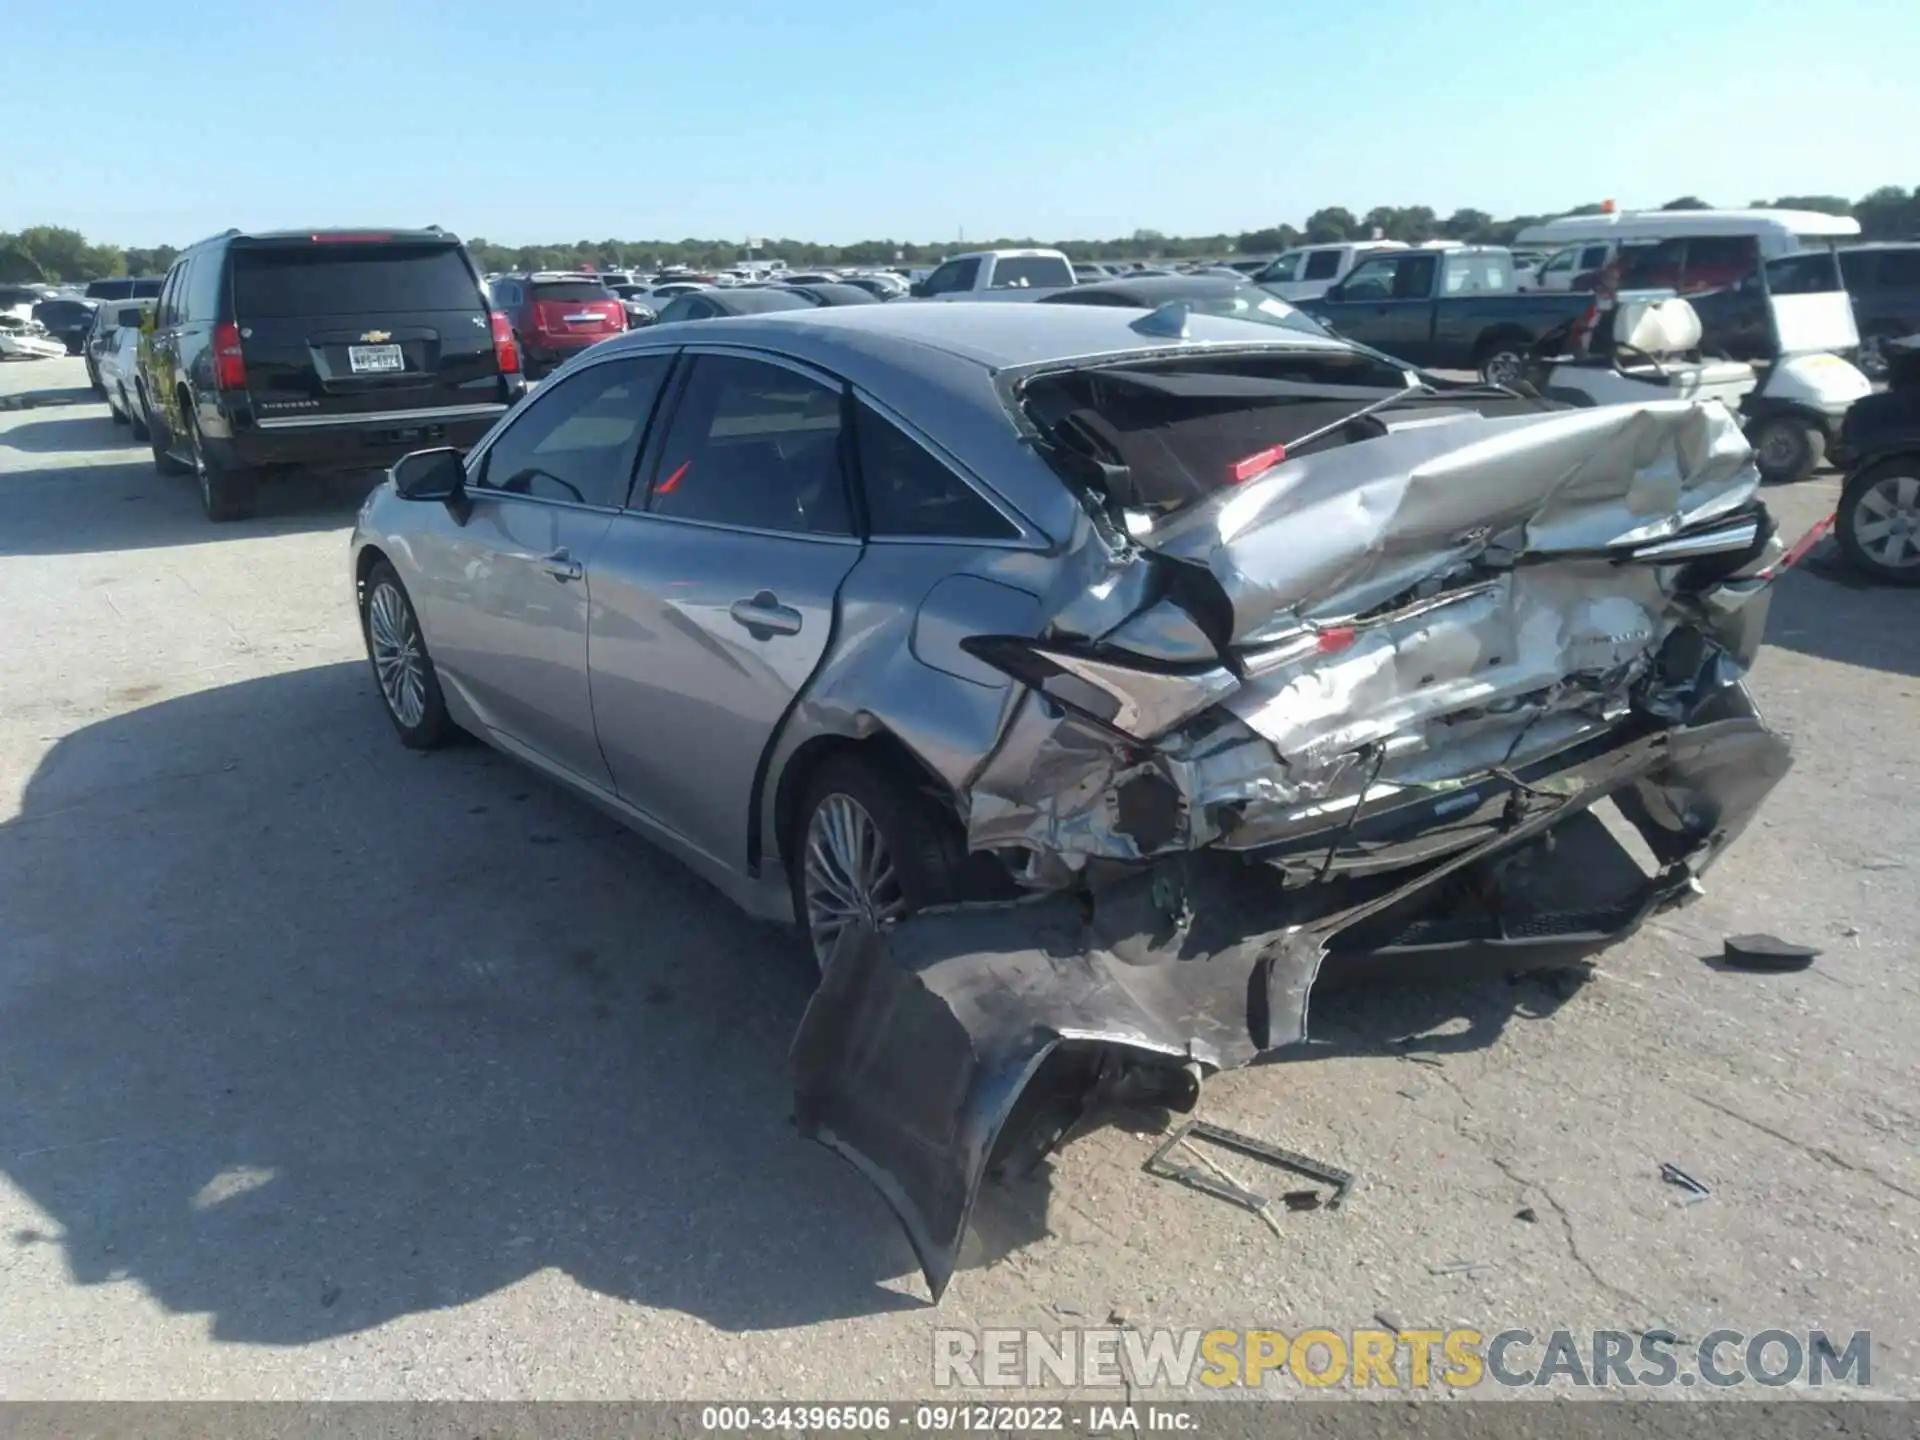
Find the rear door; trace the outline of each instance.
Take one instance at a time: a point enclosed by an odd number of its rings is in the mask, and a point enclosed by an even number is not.
[[[592,280],[535,281],[527,286],[531,296],[530,315],[532,331],[540,341],[576,345],[583,339],[589,343],[621,333],[625,328],[624,310],[618,299],[603,283]]]
[[[503,403],[507,395],[495,359],[486,302],[463,249],[455,240],[301,239],[294,241],[234,242],[230,265],[232,313],[240,327],[249,390],[257,418],[305,421],[388,412],[433,411]]]
[[[762,357],[714,351],[693,355],[680,398],[659,442],[648,444],[652,485],[616,520],[594,560],[591,646],[594,714],[601,745],[622,797],[714,860],[744,873],[753,789],[761,758],[791,704],[819,666],[833,635],[840,585],[861,555],[847,490],[842,386],[815,371]]]

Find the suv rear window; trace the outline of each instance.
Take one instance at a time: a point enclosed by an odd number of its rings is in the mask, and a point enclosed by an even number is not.
[[[607,286],[595,281],[556,281],[552,282],[536,282],[530,286],[534,298],[538,300],[566,302],[595,301],[616,298],[613,292]]]
[[[242,318],[287,318],[401,311],[477,311],[485,308],[477,284],[458,247],[444,245],[374,245],[327,243],[270,248],[234,247],[233,254],[234,311]]]

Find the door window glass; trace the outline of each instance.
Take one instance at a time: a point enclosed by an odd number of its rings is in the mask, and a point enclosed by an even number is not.
[[[1347,300],[1383,300],[1391,297],[1400,262],[1397,256],[1383,256],[1370,259],[1358,264],[1344,282],[1342,294]]]
[[[588,366],[533,397],[488,450],[477,488],[593,506],[623,505],[644,430],[671,361],[666,354],[649,354]]]
[[[842,535],[851,533],[842,460],[841,391],[786,368],[735,356],[703,355],[697,358],[660,451],[648,508],[660,515],[746,527],[803,533]]]

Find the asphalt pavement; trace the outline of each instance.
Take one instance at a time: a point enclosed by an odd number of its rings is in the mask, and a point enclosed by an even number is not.
[[[1316,1002],[1311,1053],[1211,1081],[1200,1114],[1356,1172],[1360,1186],[1345,1209],[1259,1218],[1141,1172],[1159,1136],[1110,1123],[1072,1140],[1037,1177],[988,1192],[964,1266],[937,1309],[883,1201],[850,1167],[791,1128],[785,1050],[809,989],[797,949],[589,807],[477,744],[423,757],[396,744],[369,678],[348,591],[345,533],[370,480],[287,483],[251,522],[217,527],[81,389],[78,360],[0,367],[0,390],[53,392],[54,403],[0,415],[0,1325],[3,1398],[841,1397],[926,1395],[936,1326],[1133,1326],[1534,1328],[1871,1330],[1874,1390],[1913,1394],[1920,1365],[1920,1008],[1914,968],[1920,645],[1914,594],[1860,586],[1825,548],[1782,583],[1753,689],[1797,747],[1797,766],[1698,901],[1609,953],[1586,984],[1494,979],[1373,988]],[[1745,974],[1717,962],[1725,935],[1766,930],[1822,949],[1800,974]],[[1839,482],[1831,473],[1767,496],[1792,531],[1831,508]],[[1698,1203],[1660,1177],[1663,1161],[1706,1183]]]

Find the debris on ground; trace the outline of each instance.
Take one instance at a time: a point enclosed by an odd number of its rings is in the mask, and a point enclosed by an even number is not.
[[[1660,1167],[1660,1174],[1663,1181],[1688,1192],[1690,1197],[1685,1203],[1691,1204],[1707,1197],[1712,1193],[1707,1186],[1669,1162],[1663,1162]]]
[[[1497,1267],[1489,1262],[1482,1262],[1456,1258],[1439,1264],[1427,1267],[1429,1275],[1440,1276],[1464,1275],[1471,1278]]]
[[[1515,1214],[1515,1218],[1526,1223],[1536,1223],[1538,1219],[1537,1211],[1530,1206],[1520,1208]]]
[[[1252,1211],[1277,1235],[1281,1232],[1270,1210],[1275,1198],[1253,1190],[1225,1170],[1194,1142],[1208,1142],[1228,1151],[1333,1187],[1330,1195],[1324,1197],[1320,1191],[1300,1189],[1284,1192],[1279,1201],[1290,1211],[1339,1208],[1354,1186],[1353,1174],[1262,1140],[1201,1121],[1189,1121],[1171,1134],[1146,1163],[1146,1171]],[[1174,1162],[1169,1156],[1179,1146],[1206,1166],[1206,1171]]]
[[[1764,972],[1792,972],[1806,969],[1821,952],[1816,948],[1792,943],[1767,934],[1749,934],[1726,938],[1723,955],[1726,963],[1734,968]]]

